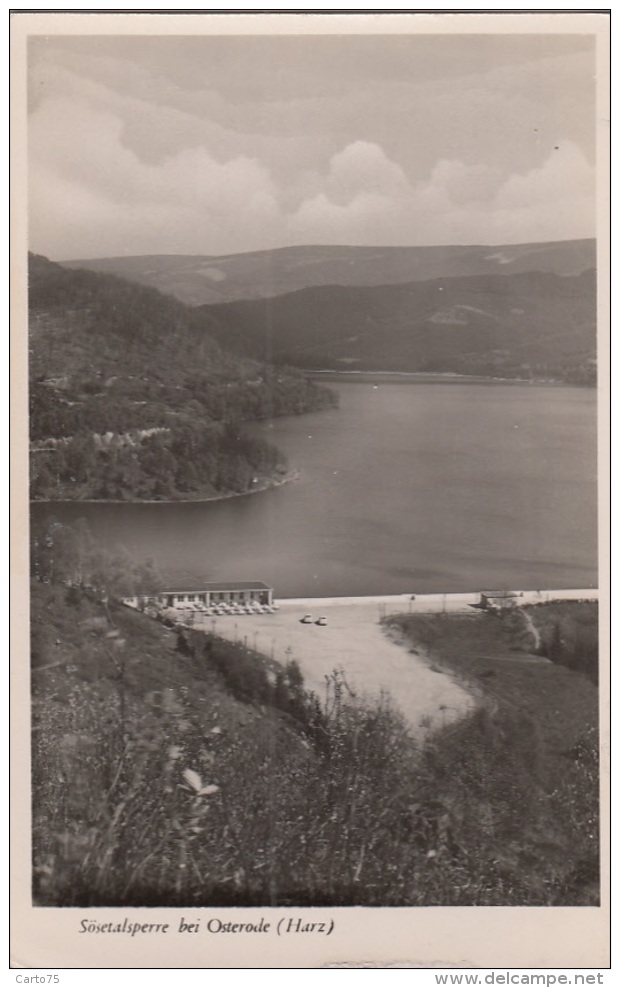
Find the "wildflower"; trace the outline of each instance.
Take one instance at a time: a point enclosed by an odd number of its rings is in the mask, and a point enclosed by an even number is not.
[[[186,768],[182,773],[184,778],[195,792],[200,796],[204,796],[211,795],[219,791],[219,787],[216,785],[210,784],[212,785],[203,786],[202,780],[199,774],[192,769]]]

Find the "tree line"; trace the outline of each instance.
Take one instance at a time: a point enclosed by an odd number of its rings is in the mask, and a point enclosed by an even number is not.
[[[268,442],[250,436],[233,424],[225,426],[186,422],[176,427],[143,436],[135,435],[111,436],[107,440],[84,432],[33,455],[31,489],[34,499],[156,500],[207,497],[248,492],[285,474],[287,466],[286,457]]]
[[[75,596],[75,591],[92,593],[97,600],[117,598],[126,595],[151,592],[161,584],[161,577],[153,561],[138,562],[123,548],[104,544],[95,538],[86,520],[81,518],[70,524],[64,523],[53,515],[49,515],[39,523],[32,525],[30,544],[30,578],[39,583],[67,586],[69,603]]]

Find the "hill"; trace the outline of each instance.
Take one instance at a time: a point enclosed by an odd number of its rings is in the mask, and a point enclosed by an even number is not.
[[[284,476],[286,465],[276,449],[242,433],[239,422],[282,414],[294,414],[333,405],[333,396],[294,371],[276,371],[256,361],[229,353],[201,329],[194,328],[185,305],[152,289],[96,272],[65,269],[42,257],[31,255],[29,266],[30,420],[32,493],[35,498],[70,499],[137,499],[199,498],[254,490]]]
[[[195,325],[208,329],[210,335],[241,354],[312,369],[430,371],[507,377],[556,379],[585,383],[594,383],[596,347],[596,280],[593,270],[563,276],[553,273],[490,274],[370,287],[325,286],[309,288],[275,298],[198,307],[192,312]]]
[[[363,287],[407,283],[441,278],[534,272],[547,272],[563,276],[578,275],[596,265],[596,247],[594,239],[500,246],[353,247],[349,246],[300,246],[221,256],[197,255],[155,255],[73,260],[63,261],[66,268],[78,267],[98,272],[116,274],[174,296],[189,305],[212,304],[248,299],[268,298],[314,286],[337,285]]]
[[[429,645],[433,661],[456,671],[476,694],[477,710],[415,744],[387,698],[373,703],[353,696],[337,673],[329,678],[325,697],[308,696],[294,661],[283,667],[241,644],[187,629],[172,630],[115,602],[113,594],[61,580],[56,569],[31,584],[33,895],[37,906],[73,907],[376,906],[593,906],[599,903],[597,719],[596,689],[583,675],[528,654],[523,628],[486,615],[395,618],[411,646]]]

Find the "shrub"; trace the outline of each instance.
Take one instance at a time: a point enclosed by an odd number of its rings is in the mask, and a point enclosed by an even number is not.
[[[596,604],[591,602],[556,602],[536,605],[528,609],[540,635],[539,653],[554,662],[566,666],[587,676],[596,686],[598,683],[599,640],[598,631],[598,609]]]

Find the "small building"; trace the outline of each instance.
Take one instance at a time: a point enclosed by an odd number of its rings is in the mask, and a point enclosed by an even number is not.
[[[182,608],[192,604],[198,604],[208,607],[223,604],[237,604],[246,605],[254,602],[265,605],[271,605],[273,601],[273,588],[260,581],[245,581],[241,582],[209,582],[198,588],[194,585],[179,586],[161,591],[159,595],[160,606],[172,608]]]
[[[520,595],[513,591],[502,590],[500,591],[484,591],[480,593],[480,600],[479,605],[482,609],[489,610],[503,609],[515,606]]]
[[[148,608],[157,608],[161,606],[160,601],[160,596],[158,591],[150,591],[148,592],[142,592],[129,595],[125,595],[120,598],[125,605],[135,608],[139,610],[144,610]]]

